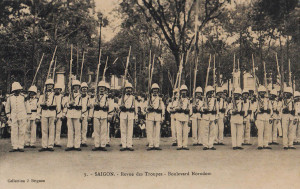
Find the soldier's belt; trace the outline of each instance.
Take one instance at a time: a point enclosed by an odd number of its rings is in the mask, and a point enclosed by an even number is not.
[[[152,112],[158,113],[162,113],[162,110],[160,109],[148,108],[149,113],[154,113]]]
[[[295,110],[291,110],[290,112],[287,108],[285,109],[283,109],[282,113],[285,114],[290,114],[295,115]]]
[[[214,110],[212,111],[207,111],[208,114],[216,115],[217,113],[218,112]]]
[[[98,105],[97,104],[94,108],[95,111],[98,111],[103,110],[101,111],[107,112],[108,111],[108,107],[102,107]]]
[[[31,110],[31,112],[37,112],[37,110]]]
[[[274,110],[272,111],[276,114],[279,114],[279,111],[278,110]]]
[[[53,106],[41,105],[42,110],[48,110],[52,111],[56,110],[56,106],[52,105]]]
[[[249,110],[247,111],[249,115],[250,114],[252,113],[252,110]]]
[[[225,113],[225,109],[223,108],[219,110],[221,113]]]
[[[239,115],[243,116],[245,112],[246,111],[234,111],[233,110],[232,115]]]
[[[69,109],[71,110],[75,109],[76,110],[82,110],[82,106],[70,106]]]
[[[185,110],[181,109],[176,111],[178,112],[176,113],[180,113],[189,114],[189,110]]]
[[[134,108],[130,108],[122,107],[119,109],[123,112],[128,112],[132,113],[136,110]]]
[[[271,113],[271,110],[270,109],[264,110],[265,109],[260,109],[259,115],[260,114],[266,113],[269,114]]]

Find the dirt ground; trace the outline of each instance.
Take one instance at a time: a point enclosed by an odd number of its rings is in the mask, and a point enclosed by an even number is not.
[[[300,188],[300,146],[295,150],[291,150],[283,151],[282,145],[276,146],[272,146],[274,150],[257,150],[257,138],[252,138],[253,146],[248,146],[243,150],[233,151],[231,147],[231,138],[225,137],[225,146],[216,146],[217,151],[203,151],[201,146],[190,146],[190,151],[177,151],[175,147],[170,147],[171,141],[169,138],[162,138],[161,143],[162,151],[146,151],[147,139],[133,139],[135,152],[119,152],[120,139],[111,139],[111,146],[107,152],[95,152],[91,151],[93,143],[92,139],[88,139],[88,143],[89,147],[83,148],[81,152],[65,152],[66,138],[62,139],[63,149],[56,148],[54,152],[38,152],[38,149],[28,149],[23,153],[18,152],[14,153],[8,153],[11,147],[9,139],[0,139],[0,188],[62,188],[66,189],[83,188],[176,188],[228,188],[232,189],[253,188]],[[41,139],[38,139],[37,147],[40,147]],[[190,138],[189,144],[192,143]]]

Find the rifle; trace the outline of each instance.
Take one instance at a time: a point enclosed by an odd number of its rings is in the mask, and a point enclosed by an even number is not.
[[[80,83],[82,80],[82,75],[84,62],[84,58],[85,52],[83,50],[83,57],[81,66],[80,79]]]
[[[155,59],[155,55],[154,53],[153,58],[151,66],[151,69],[149,77],[148,88],[148,106],[151,105],[150,100],[150,93],[151,89],[152,79],[154,68]],[[150,69],[150,66],[149,67]]]
[[[96,99],[95,99],[97,103],[98,101],[98,86],[97,88],[98,84],[99,76],[99,71],[101,63],[100,59],[101,61],[102,49],[100,49],[99,52],[99,58],[98,62],[96,75],[95,82],[96,87],[95,90]]]
[[[213,67],[214,65],[213,70],[213,88],[215,89],[215,93],[214,93],[216,96],[216,75],[215,70],[216,72],[215,63],[215,53],[214,56],[214,60]]]
[[[267,97],[269,97],[269,92],[267,86],[267,80],[266,67],[265,63],[263,60],[264,72],[264,85],[266,89],[267,93]]]
[[[72,71],[73,57],[72,59],[73,53],[73,44],[71,44],[71,50],[70,59],[70,63],[69,78],[68,90],[69,92],[70,100],[71,104],[74,100],[73,95],[71,90],[72,76]]]
[[[53,54],[52,59],[49,66],[48,71],[46,78],[46,81],[49,77],[50,71],[51,70],[55,55],[56,54],[57,46],[56,46]],[[46,100],[46,86],[44,86],[43,95],[44,93],[44,99],[43,99],[45,104]]]
[[[36,77],[41,65],[44,55],[44,53],[43,53],[40,61],[37,69],[34,76],[31,86],[33,86],[35,82]]]
[[[107,69],[108,57],[108,55],[106,61],[105,66],[103,72],[103,77],[102,78],[104,79],[101,79],[105,81],[105,74]]]
[[[232,90],[231,95],[233,106],[233,111],[237,111],[237,106],[236,101],[234,97],[234,89],[235,91],[234,82],[234,74],[236,69],[235,66],[235,53],[234,55],[233,69],[232,78]]]
[[[57,57],[55,57],[54,67],[53,70],[52,78],[54,81],[55,77],[56,67],[57,61]]]
[[[282,94],[283,90],[282,79],[280,70],[279,65],[277,54],[276,52],[275,56],[276,58],[277,70],[280,82],[280,87],[281,85],[280,89],[281,93],[279,94]]]
[[[257,80],[255,70],[255,68],[254,57],[252,53],[252,58],[253,72],[254,80],[255,84],[254,82],[255,86],[255,92],[256,96],[258,93],[257,89],[258,91],[257,86]]]
[[[125,81],[127,76],[129,63],[131,51],[131,47],[130,45],[129,52],[127,58],[126,66],[125,69],[125,73],[123,79],[123,85],[122,83],[123,91],[121,100],[121,104],[124,105],[125,102],[124,101],[125,85]]]
[[[209,76],[211,61],[211,53],[209,59],[209,64],[207,70],[206,80],[205,85],[205,90],[207,89]],[[206,91],[204,93],[204,107],[208,108],[206,107],[208,107],[206,96]]]

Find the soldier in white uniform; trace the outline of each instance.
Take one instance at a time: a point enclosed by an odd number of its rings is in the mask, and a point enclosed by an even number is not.
[[[160,88],[159,88],[158,84],[154,83],[151,87],[151,95],[147,103],[147,108],[146,125],[147,137],[149,145],[148,150],[147,148],[148,151],[155,150],[162,150],[159,146],[160,142],[160,137],[161,123],[164,119],[165,111],[165,106],[162,100],[159,96],[159,92]]]
[[[91,150],[94,151],[107,151],[106,147],[107,137],[107,122],[109,107],[109,101],[108,96],[105,91],[106,89],[106,85],[105,81],[100,81],[98,84],[98,94],[96,94],[96,98],[94,102],[90,111],[89,118],[93,118],[94,132],[94,141],[95,147]]]
[[[293,91],[291,87],[286,87],[285,89],[284,87],[284,92],[282,114],[282,119],[283,139],[283,146],[285,150],[292,149],[296,149],[293,145],[295,129],[296,129],[295,120],[295,108],[293,100]]]
[[[58,83],[56,83],[54,87],[55,98],[57,105],[57,106],[61,107],[57,113],[55,124],[55,136],[54,147],[61,147],[60,142],[61,138],[60,134],[61,135],[62,118],[63,116],[63,95],[60,93],[62,93],[63,85]]]
[[[218,105],[216,101],[216,99],[213,95],[214,93],[214,89],[212,86],[208,86],[205,90],[206,94],[206,99],[204,99],[204,104],[202,108],[203,115],[202,118],[201,128],[201,133],[203,145],[204,146],[203,150],[208,150],[208,149],[212,150],[216,150],[216,148],[212,145],[214,145],[215,135],[215,127],[217,119],[217,115]]]
[[[233,150],[243,150],[242,146],[243,134],[243,118],[245,114],[244,107],[243,109],[244,103],[241,96],[242,96],[242,91],[240,88],[236,88],[234,91],[232,102],[230,103],[229,112],[231,115],[231,132],[232,144]]]
[[[121,138],[122,148],[119,150],[122,151],[128,150],[129,151],[135,151],[132,147],[132,143],[133,129],[134,120],[137,119],[137,107],[135,104],[135,98],[132,94],[133,90],[132,84],[127,82],[125,86],[125,95],[119,100],[120,114],[120,120]]]
[[[82,110],[81,127],[81,147],[87,147],[87,129],[88,125],[89,109],[90,108],[89,101],[89,96],[87,94],[88,90],[88,86],[86,82],[83,82],[81,85],[81,90],[80,88],[81,93],[82,105]]]
[[[223,92],[224,92],[224,89],[221,87],[217,87],[217,92],[216,90],[217,98],[217,105],[219,108],[217,114],[218,112],[217,118],[217,122],[215,132],[216,130],[216,135],[215,139],[216,145],[224,145],[223,141],[224,135],[224,122],[225,114],[227,107],[227,103],[225,97],[226,97]]]
[[[300,145],[300,93],[299,91],[295,91],[294,95],[295,109],[295,118],[297,123],[296,124],[297,128],[296,126],[296,133],[295,131],[296,137],[295,135],[294,145]]]
[[[41,95],[39,99],[38,108],[39,115],[41,116],[42,136],[42,147],[39,151],[39,152],[48,151],[54,151],[53,147],[54,145],[54,134],[55,127],[54,123],[56,118],[56,113],[61,111],[61,107],[57,105],[55,95],[53,90],[54,86],[54,81],[51,79],[47,79],[45,84],[46,90],[45,89],[45,94]]]
[[[69,93],[69,97],[66,105],[67,107],[67,114],[66,112],[68,131],[68,138],[67,147],[64,151],[70,151],[74,150],[77,151],[81,151],[80,145],[81,143],[81,126],[80,121],[82,117],[82,107],[83,103],[82,102],[82,98],[80,92],[81,83],[77,80],[73,80],[72,83],[72,90],[70,95]]]
[[[176,125],[177,137],[177,141],[178,145],[177,150],[189,150],[188,146],[187,148],[188,142],[188,126],[190,110],[190,102],[188,98],[187,99],[187,94],[188,90],[186,85],[182,85],[180,88],[180,95],[177,101],[176,106]]]
[[[270,134],[271,125],[270,122],[273,109],[272,111],[272,105],[268,98],[266,96],[266,90],[267,90],[264,86],[260,85],[258,89],[258,101],[257,116],[256,125],[258,129],[258,150],[267,149],[272,149],[272,148],[268,146]]]
[[[12,85],[12,95],[9,96],[5,105],[5,109],[8,120],[11,122],[11,139],[12,147],[13,149],[9,151],[12,152],[24,152],[24,146],[25,130],[27,123],[27,116],[30,116],[31,112],[30,111],[30,107],[26,104],[24,96],[20,94],[22,89],[23,89],[20,84],[21,83],[15,82]]]
[[[200,134],[200,130],[201,124],[200,126],[202,115],[201,109],[203,105],[202,95],[203,97],[203,91],[201,87],[197,87],[195,91],[195,98],[193,101],[192,107],[191,105],[190,108],[190,115],[192,122],[192,130],[193,146],[202,146],[201,136]]]
[[[109,95],[110,89],[110,84],[106,82],[105,84],[105,88],[106,88],[105,92],[108,97],[109,110],[108,111],[107,128],[107,133],[106,137],[107,137],[106,143],[106,147],[110,147],[110,124],[115,111],[114,108],[114,99]]]
[[[280,122],[281,118],[280,117],[281,105],[278,101],[277,95],[278,93],[276,89],[273,89],[270,94],[270,98],[269,99],[272,105],[273,110],[273,114],[271,116],[271,122],[272,122],[270,131],[270,135],[269,144],[279,145],[279,143],[277,141],[277,136],[278,126],[282,123]]]
[[[174,92],[174,96],[172,100],[168,105],[167,107],[167,111],[170,113],[171,123],[171,132],[172,142],[172,146],[177,146],[178,144],[177,145],[177,140],[176,123],[176,113],[175,109],[177,101],[179,94],[177,89],[175,89]]]
[[[37,88],[36,86],[32,86],[28,89],[29,95],[29,99],[27,100],[27,104],[30,108],[31,112],[31,115],[28,121],[28,122],[25,133],[25,148],[35,148],[36,136],[36,125],[37,113],[38,103],[38,99],[36,96],[37,92]]]
[[[244,113],[243,124],[243,141],[242,145],[253,145],[250,142],[251,123],[252,110],[251,109],[251,100],[249,98],[249,91],[246,87],[242,92],[243,104],[243,110],[245,114]]]

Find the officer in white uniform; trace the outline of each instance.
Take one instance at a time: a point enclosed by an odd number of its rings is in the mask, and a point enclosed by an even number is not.
[[[105,91],[106,89],[106,85],[105,81],[100,81],[98,84],[98,94],[96,94],[96,98],[90,112],[89,118],[93,118],[94,132],[94,143],[95,147],[91,150],[94,151],[107,151],[106,147],[107,137],[107,120],[108,116],[109,104],[108,96]]]
[[[36,123],[37,115],[38,103],[38,99],[36,96],[37,92],[37,88],[36,86],[32,86],[28,89],[29,95],[29,99],[27,100],[27,104],[30,108],[31,112],[31,115],[28,121],[28,122],[25,133],[25,148],[35,148],[36,136]]]
[[[24,96],[20,94],[22,89],[23,89],[20,84],[21,83],[15,82],[12,85],[12,95],[9,96],[5,105],[5,109],[8,120],[11,122],[11,139],[12,147],[13,149],[9,151],[12,152],[24,152],[24,146],[25,130],[27,123],[27,116],[30,116],[31,112],[30,107],[26,104]]]
[[[88,91],[88,86],[86,82],[83,82],[81,85],[81,90],[80,88],[82,103],[82,110],[81,127],[81,147],[87,147],[87,133],[88,121],[90,105],[89,103],[90,99],[88,98],[90,98],[87,93]]]
[[[258,129],[258,150],[267,149],[272,149],[272,148],[268,146],[270,134],[271,125],[270,123],[272,112],[273,110],[272,105],[268,98],[266,96],[266,89],[264,86],[260,85],[258,89],[258,101],[257,116],[256,125]]]
[[[296,124],[296,129],[295,136],[296,134],[294,141],[294,145],[300,145],[300,122],[299,124],[300,120],[300,93],[299,91],[295,91],[294,95],[295,109],[295,118],[297,123]]]
[[[276,89],[272,89],[270,93],[270,97],[269,99],[272,105],[273,110],[273,114],[271,116],[271,124],[270,135],[269,144],[279,145],[279,143],[277,141],[277,135],[278,127],[281,123],[280,113],[281,109],[281,105],[278,101],[278,100],[277,96],[278,92]]]
[[[47,79],[45,85],[46,89],[45,90],[45,94],[41,95],[39,99],[38,108],[39,115],[41,116],[42,136],[42,147],[39,151],[39,152],[48,151],[54,151],[53,147],[54,145],[54,134],[55,127],[54,123],[56,118],[56,113],[61,111],[61,107],[57,105],[55,95],[53,90],[54,86],[54,81],[51,79]]]
[[[243,104],[243,110],[245,114],[244,113],[243,124],[243,141],[242,145],[253,145],[250,142],[251,123],[252,110],[251,109],[251,100],[249,98],[249,90],[246,88],[244,88],[242,92]]]
[[[55,125],[55,136],[54,147],[61,147],[60,143],[61,137],[61,128],[62,124],[63,110],[63,97],[62,93],[63,85],[59,83],[56,83],[54,87],[55,98],[57,105],[57,106],[61,107],[57,113]]]
[[[242,146],[243,134],[243,118],[245,114],[244,107],[243,109],[244,103],[241,96],[242,96],[242,91],[240,88],[236,88],[233,93],[233,98],[231,104],[230,102],[229,112],[231,115],[231,132],[232,144],[233,150],[243,150]]]
[[[174,89],[174,96],[172,100],[168,105],[167,107],[167,111],[170,113],[171,123],[171,132],[172,142],[172,146],[176,146],[178,145],[177,143],[177,139],[176,122],[176,113],[175,109],[178,97],[179,97],[179,93],[178,89]]]
[[[70,95],[69,93],[69,97],[66,105],[67,107],[67,114],[66,112],[68,131],[68,138],[67,147],[64,151],[70,151],[74,150],[77,151],[81,151],[80,147],[81,141],[81,126],[80,121],[82,117],[82,107],[83,103],[82,102],[82,98],[80,92],[81,83],[77,80],[73,80],[72,83],[72,90]]]
[[[213,96],[214,92],[214,88],[212,86],[208,86],[205,90],[206,94],[206,99],[204,99],[204,104],[202,108],[203,115],[202,118],[201,129],[202,127],[201,134],[204,148],[202,149],[205,150],[216,150],[216,148],[212,145],[214,145],[215,135],[215,130],[217,119],[217,114],[218,106],[216,98]]]
[[[223,94],[224,90],[222,87],[217,87],[216,93],[217,97],[217,105],[219,108],[217,114],[218,112],[217,118],[217,122],[215,132],[216,130],[216,135],[215,139],[216,145],[224,145],[223,141],[224,135],[224,123],[225,113],[228,105],[227,104],[224,93]]]
[[[284,91],[282,114],[282,119],[283,139],[283,146],[285,150],[292,149],[296,149],[293,145],[295,129],[296,129],[295,120],[295,108],[293,98],[293,91],[291,87],[286,87],[285,86]]]
[[[180,88],[180,95],[177,101],[176,106],[176,125],[177,137],[177,141],[178,145],[177,150],[189,150],[188,146],[187,148],[188,142],[188,126],[190,110],[190,102],[188,98],[187,99],[187,94],[188,90],[186,85],[182,85]]]
[[[159,88],[158,84],[154,83],[151,87],[151,95],[147,102],[147,108],[146,125],[147,137],[149,145],[148,150],[147,148],[148,151],[155,150],[161,150],[160,146],[159,148],[160,142],[160,137],[161,123],[164,119],[165,111],[165,106],[162,100],[159,96],[159,92],[160,88]]]
[[[120,120],[121,138],[122,148],[119,150],[122,151],[128,150],[129,151],[135,151],[132,147],[132,143],[133,129],[134,120],[137,119],[137,107],[135,104],[135,98],[132,94],[133,90],[132,84],[128,82],[127,82],[125,86],[125,95],[119,100],[120,114]]]
[[[201,109],[203,105],[202,95],[203,97],[203,91],[201,87],[197,87],[195,91],[195,98],[193,101],[192,107],[191,105],[190,108],[190,115],[192,122],[192,130],[193,146],[202,146],[201,136],[200,134],[200,130],[201,124],[200,126],[202,115]]]

